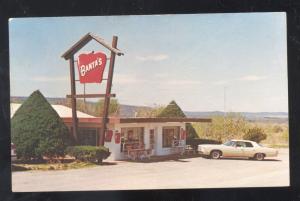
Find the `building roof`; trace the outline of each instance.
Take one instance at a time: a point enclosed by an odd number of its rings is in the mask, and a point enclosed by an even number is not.
[[[152,123],[169,122],[185,122],[183,123],[190,122],[211,122],[211,119],[205,118],[196,118],[178,117],[152,117],[150,118],[120,118],[120,123]]]
[[[178,118],[173,118],[167,117],[169,118],[161,117],[141,118],[124,118],[114,117],[110,117],[109,119],[109,123],[154,123],[176,122],[188,123],[189,122],[199,122],[208,123],[212,122],[212,120],[207,118],[188,118],[184,117]],[[79,123],[95,123],[99,124],[102,122],[102,118],[98,117],[93,117],[95,118],[81,118],[79,119]],[[64,122],[66,123],[70,123],[72,122],[72,118],[71,117],[69,118],[64,118]]]
[[[51,105],[53,108],[58,114],[61,118],[71,118],[72,116],[72,109],[68,107],[61,105]],[[11,119],[15,113],[21,105],[22,104],[16,103],[11,103],[10,105]],[[77,117],[80,118],[95,118],[94,116],[78,111],[77,112]]]
[[[198,118],[176,117],[146,117],[128,118],[110,117],[109,119],[109,123],[154,123],[175,122],[180,122],[184,123],[193,122],[204,122],[210,123],[212,120],[208,118]],[[72,109],[68,107],[61,105],[51,105],[53,108],[64,121],[66,123],[71,123],[72,121]],[[77,117],[79,121],[79,123],[99,123],[103,122],[101,117],[97,117],[78,111],[77,112]],[[11,118],[22,104],[16,103],[10,103]]]

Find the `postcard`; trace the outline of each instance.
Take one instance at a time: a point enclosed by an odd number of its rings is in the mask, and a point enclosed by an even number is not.
[[[187,189],[289,186],[289,135],[287,69],[287,39],[286,16],[285,12],[267,12],[263,13],[239,13],[106,16],[76,17],[11,18],[9,22],[10,85],[12,176],[12,192],[132,190],[153,189]]]

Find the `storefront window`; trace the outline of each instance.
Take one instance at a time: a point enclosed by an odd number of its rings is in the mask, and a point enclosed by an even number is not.
[[[133,149],[140,148],[144,146],[144,128],[142,127],[131,127],[129,128],[121,128],[121,151],[126,151],[128,147],[131,147]]]
[[[167,147],[178,146],[179,140],[179,135],[180,127],[176,126],[172,127],[163,127],[163,131],[162,135],[163,139],[163,147]]]
[[[79,128],[78,137],[78,141],[80,145],[85,145],[96,146],[96,136],[98,133],[98,129],[94,128]]]

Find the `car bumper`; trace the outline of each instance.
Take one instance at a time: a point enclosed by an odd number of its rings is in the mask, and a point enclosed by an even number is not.
[[[207,156],[210,154],[208,152],[204,151],[200,150],[202,151],[198,151],[199,156],[200,155]]]
[[[278,155],[278,153],[270,153],[266,154],[266,157],[277,157]]]

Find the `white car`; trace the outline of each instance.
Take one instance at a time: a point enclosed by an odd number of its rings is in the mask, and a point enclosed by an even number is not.
[[[278,155],[278,151],[276,149],[264,147],[261,145],[255,142],[246,140],[230,140],[225,143],[220,145],[206,144],[202,145],[198,145],[198,153],[205,156],[210,156],[210,158],[214,159],[218,159],[221,157],[238,157],[253,158],[257,160],[262,160],[266,157],[275,157]]]

